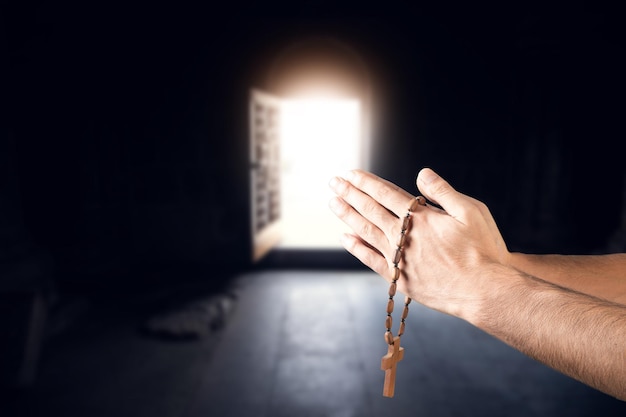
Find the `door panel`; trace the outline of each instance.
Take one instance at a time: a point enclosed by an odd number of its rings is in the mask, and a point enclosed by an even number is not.
[[[280,161],[280,99],[259,90],[252,90],[250,100],[250,155],[251,171],[250,175],[251,195],[252,259],[255,262],[259,260],[280,241],[281,236]]]

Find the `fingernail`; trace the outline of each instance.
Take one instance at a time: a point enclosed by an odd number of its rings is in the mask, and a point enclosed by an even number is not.
[[[344,176],[347,180],[351,181],[355,178],[355,174],[354,171],[350,170],[351,171],[347,171]]]
[[[329,182],[329,184],[330,188],[334,188],[338,185],[340,180],[336,177],[333,177]]]
[[[425,168],[420,171],[418,177],[422,183],[427,184],[431,183],[433,181],[438,178],[438,175],[433,171],[429,168]]]

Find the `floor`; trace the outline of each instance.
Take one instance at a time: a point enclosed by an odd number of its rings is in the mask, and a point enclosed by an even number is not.
[[[398,369],[395,397],[382,398],[383,373],[380,369],[380,358],[387,351],[383,338],[387,286],[383,280],[367,272],[266,271],[243,275],[237,282],[238,303],[225,328],[214,336],[198,341],[172,341],[149,338],[139,333],[133,320],[114,320],[108,324],[98,323],[77,333],[65,346],[45,355],[37,383],[24,397],[20,415],[38,416],[192,417],[209,416],[326,416],[331,417],[368,416],[622,416],[626,415],[626,404],[609,397],[568,378],[528,358],[461,320],[412,304],[403,341],[405,356]]]

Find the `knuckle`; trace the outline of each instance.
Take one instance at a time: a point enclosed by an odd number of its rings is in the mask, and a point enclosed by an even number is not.
[[[488,214],[489,210],[486,204],[479,200],[472,198],[470,200],[470,204],[464,207],[464,215],[469,216],[471,215],[484,216]]]
[[[489,210],[487,206],[484,202],[477,200],[475,200],[475,205],[477,208],[481,213],[485,213],[489,212]]]
[[[442,196],[447,194],[450,192],[450,188],[447,183],[443,180],[439,179],[435,181],[430,185],[430,189],[429,191],[433,194],[438,196]]]
[[[372,251],[368,251],[364,253],[363,254],[361,259],[364,264],[370,267],[374,268],[376,264],[375,259],[374,253],[370,252]]]
[[[386,201],[391,193],[396,190],[391,189],[386,187],[379,187],[376,191],[376,196],[379,201]]]
[[[362,207],[363,213],[363,214],[367,215],[371,215],[376,213],[376,210],[378,205],[379,204],[374,201],[370,199],[368,199],[368,200],[364,202]]]
[[[461,205],[463,206],[458,206],[455,210],[455,212],[456,216],[460,216],[462,218],[470,218],[475,209],[475,207],[471,205]]]
[[[399,235],[402,233],[402,223],[403,222],[399,221],[394,223],[397,223],[393,225],[390,231],[391,234],[390,239],[392,239],[397,240]],[[413,227],[409,227],[409,229],[405,233],[410,234],[412,230],[416,227],[415,222],[416,218],[413,218]]]
[[[372,232],[372,226],[369,222],[365,222],[361,224],[360,231],[360,235],[364,237],[368,237],[371,236]]]

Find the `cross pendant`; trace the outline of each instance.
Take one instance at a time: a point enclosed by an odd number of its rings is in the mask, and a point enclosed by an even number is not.
[[[394,393],[397,363],[404,358],[404,348],[400,347],[400,336],[395,336],[392,345],[388,345],[388,353],[381,359],[381,370],[385,370],[385,375],[383,391],[383,396],[388,397],[393,397]]]

